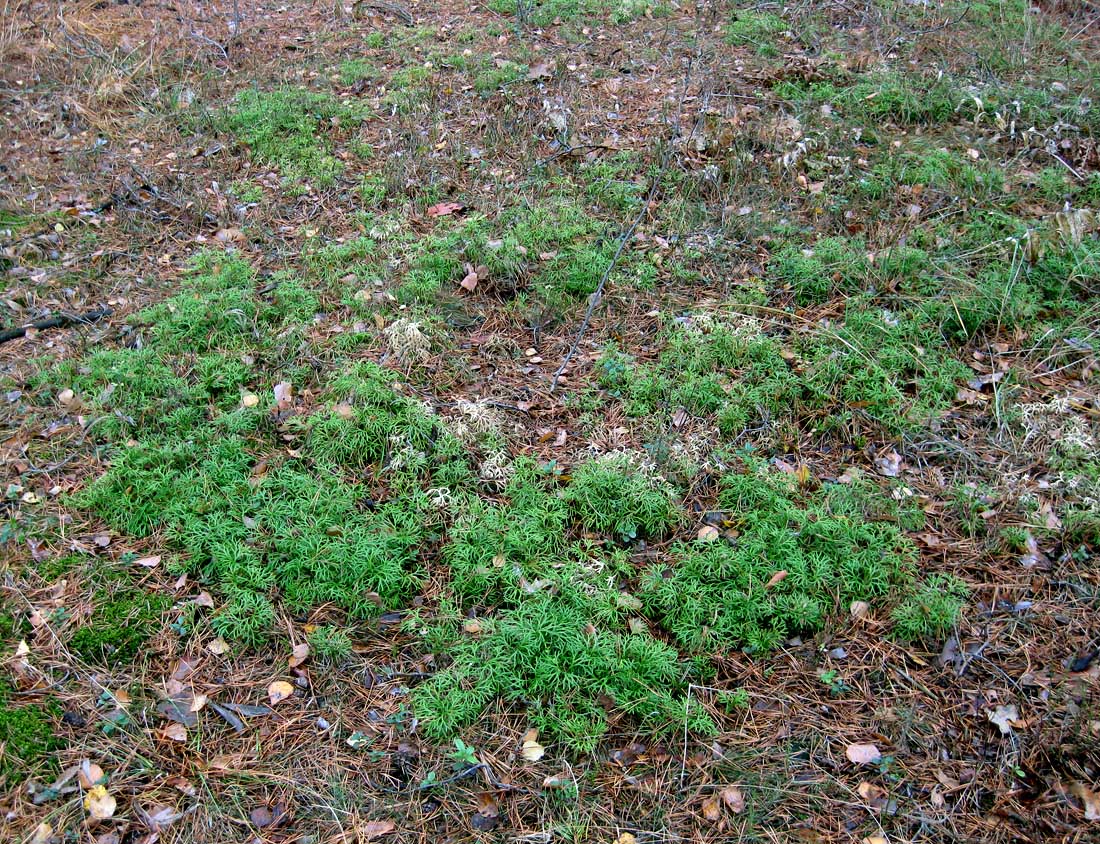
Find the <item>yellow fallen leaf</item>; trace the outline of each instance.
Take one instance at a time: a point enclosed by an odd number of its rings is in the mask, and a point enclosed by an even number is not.
[[[294,692],[294,688],[292,684],[284,680],[278,680],[271,683],[268,688],[268,693],[270,702],[273,706],[293,696]]]
[[[521,753],[522,757],[527,761],[532,762],[537,762],[545,755],[545,749],[541,744],[534,740],[528,740],[523,742]]]
[[[215,655],[222,655],[226,653],[230,650],[230,646],[225,641],[222,637],[218,637],[206,645],[208,650]]]
[[[90,817],[95,820],[105,820],[112,817],[117,807],[117,800],[108,793],[105,787],[101,785],[97,785],[87,791],[84,800],[84,806]]]
[[[47,844],[53,835],[54,830],[50,824],[46,822],[41,822],[35,829],[30,840],[30,844]]]
[[[637,841],[636,836],[628,832],[624,832],[615,839],[614,844],[636,844]]]

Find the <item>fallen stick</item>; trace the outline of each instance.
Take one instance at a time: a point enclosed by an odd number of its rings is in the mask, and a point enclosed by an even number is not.
[[[84,325],[93,323],[111,314],[112,310],[107,307],[80,314],[60,313],[22,326],[0,331],[0,344],[23,337],[31,330],[41,330],[78,325]]]

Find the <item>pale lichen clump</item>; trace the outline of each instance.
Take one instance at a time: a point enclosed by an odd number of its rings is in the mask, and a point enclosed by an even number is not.
[[[515,467],[508,453],[503,449],[495,449],[490,451],[478,465],[478,474],[480,479],[489,486],[498,489],[504,489],[515,472]]]
[[[1024,443],[1036,439],[1066,448],[1091,449],[1096,444],[1096,439],[1082,416],[1074,412],[1072,397],[1057,397],[1046,403],[1023,404],[1018,407],[1025,430]]]
[[[487,436],[500,435],[505,425],[505,417],[500,411],[483,401],[473,402],[463,399],[456,402],[454,406],[455,414],[448,422],[449,429],[458,439],[468,444],[477,443]]]
[[[424,331],[420,322],[402,318],[395,321],[384,329],[384,333],[391,350],[398,359],[404,362],[423,362],[429,357],[431,344],[430,339]]]
[[[763,325],[760,320],[750,315],[733,312],[719,315],[711,311],[698,311],[679,320],[683,328],[692,334],[705,335],[720,331],[727,331],[741,337],[750,337],[757,336],[763,333]]]

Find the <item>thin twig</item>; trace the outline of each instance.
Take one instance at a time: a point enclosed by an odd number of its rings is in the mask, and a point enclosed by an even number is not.
[[[110,315],[113,311],[106,307],[81,314],[61,313],[21,326],[5,330],[0,333],[0,344],[23,337],[31,330],[42,330],[52,328],[67,327],[73,325],[88,325]]]

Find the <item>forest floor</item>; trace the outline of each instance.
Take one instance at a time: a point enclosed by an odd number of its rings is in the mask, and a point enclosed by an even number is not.
[[[937,0],[742,5],[631,0],[515,0],[309,4],[3,0],[0,30],[0,455],[3,461],[0,536],[0,838],[34,843],[501,841],[1087,842],[1100,840],[1100,456],[1100,9],[1093,3]]]

